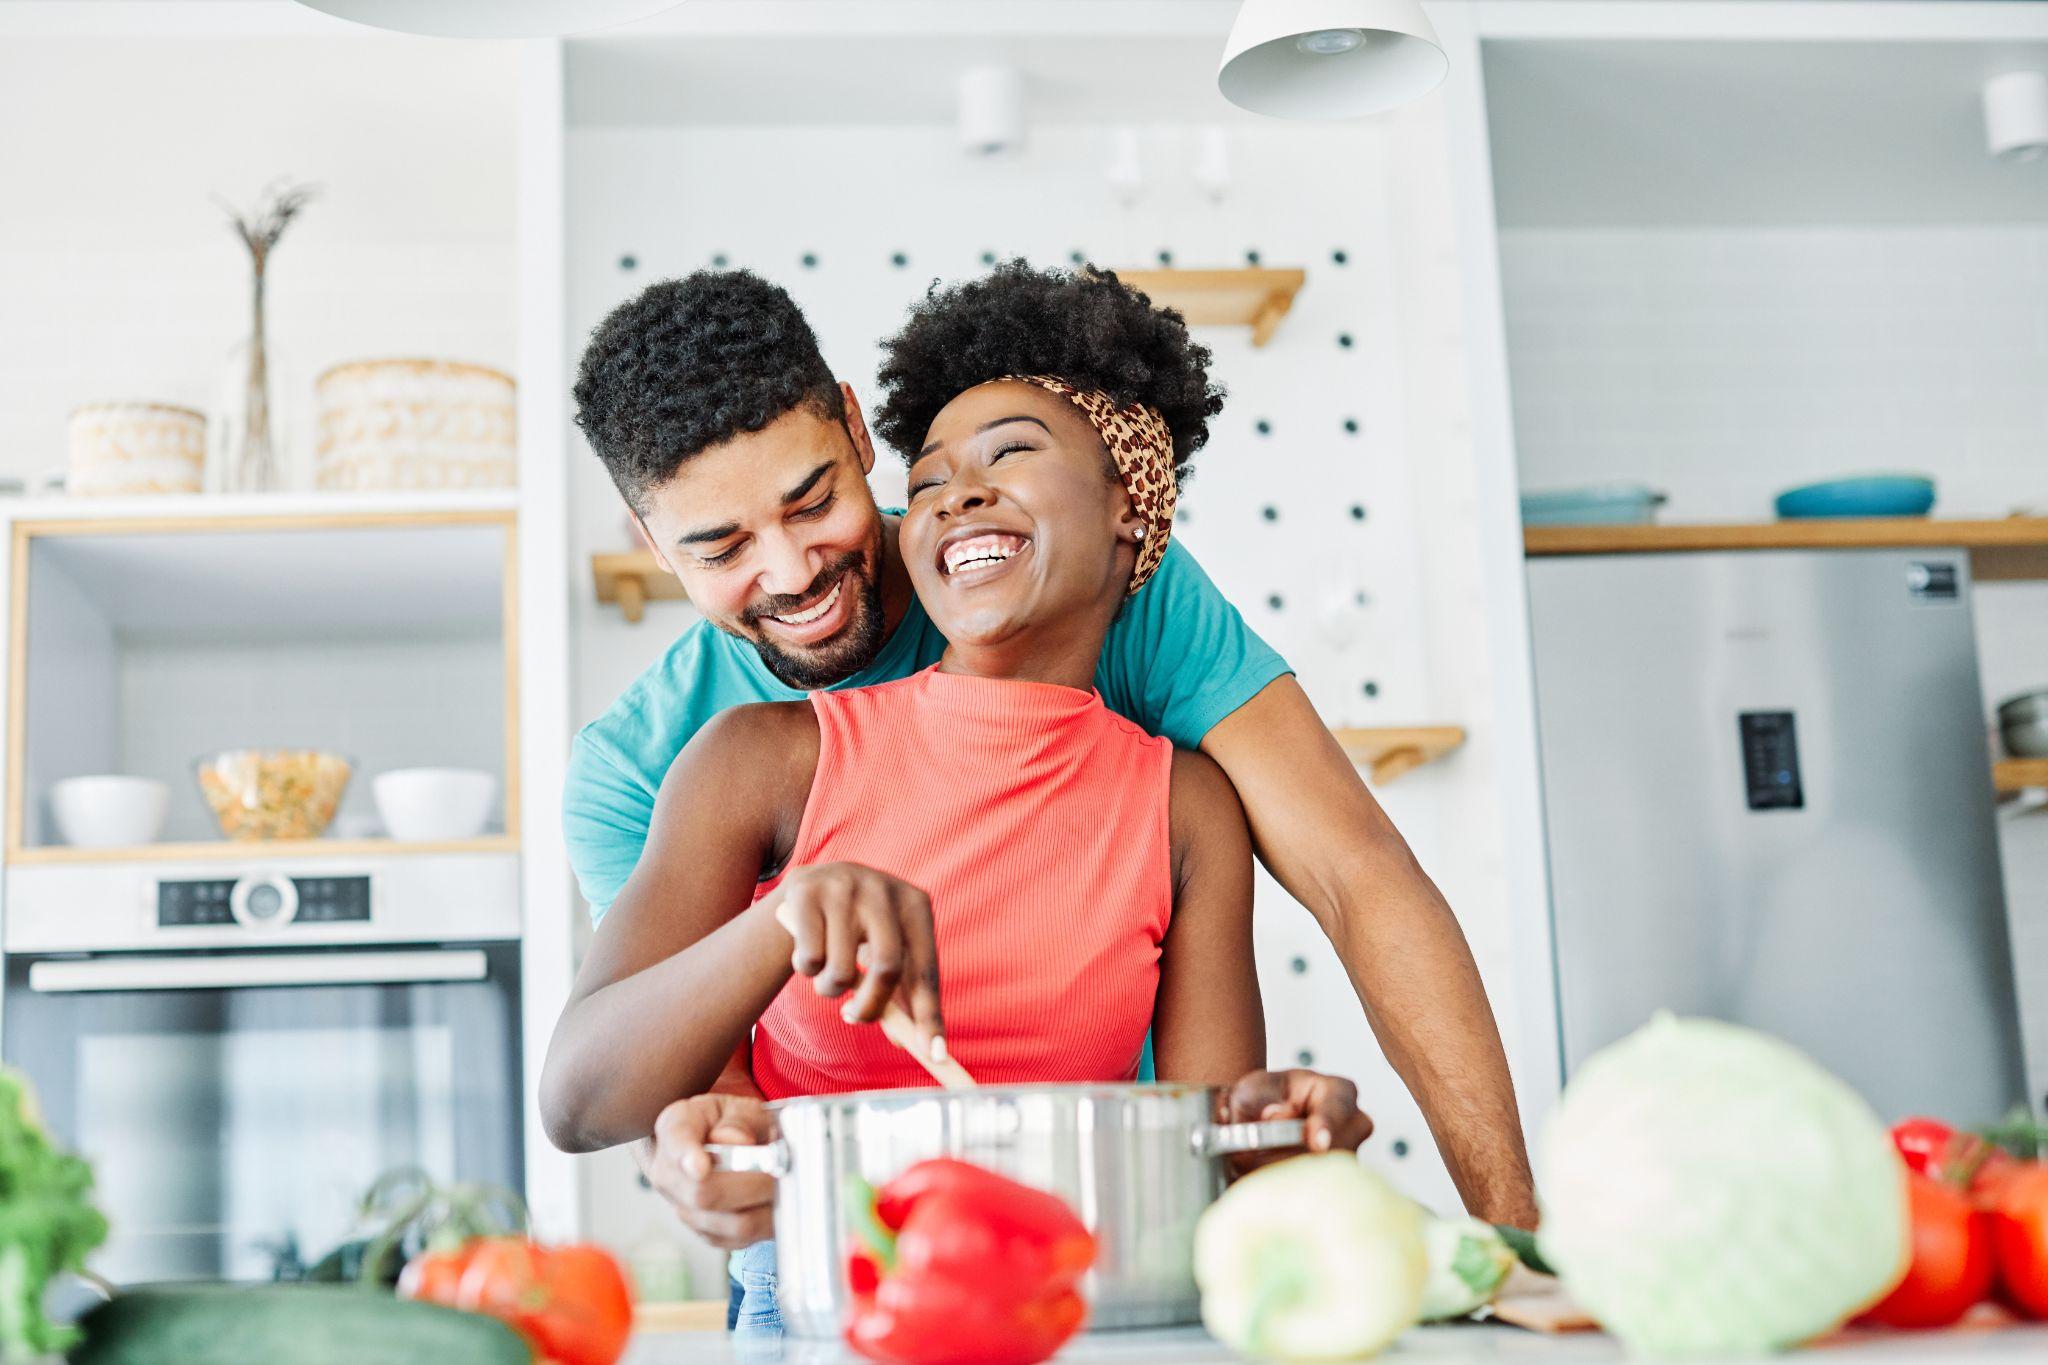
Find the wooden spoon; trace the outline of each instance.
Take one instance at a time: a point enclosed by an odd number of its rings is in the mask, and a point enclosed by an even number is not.
[[[962,1065],[950,1058],[940,1061],[929,1057],[913,1018],[892,998],[879,1021],[880,1029],[890,1041],[907,1053],[946,1090],[976,1089],[977,1083]]]

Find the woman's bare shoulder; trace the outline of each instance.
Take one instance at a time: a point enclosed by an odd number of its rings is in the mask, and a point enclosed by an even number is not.
[[[1171,776],[1171,799],[1177,818],[1184,816],[1191,818],[1229,813],[1242,820],[1242,810],[1236,792],[1224,770],[1214,759],[1198,750],[1176,747],[1173,752]]]
[[[1225,772],[1216,761],[1200,751],[1176,748],[1173,754],[1170,803],[1170,825],[1176,865],[1185,867],[1188,853],[1211,850],[1223,855],[1248,839],[1245,815],[1239,797]]]
[[[807,795],[817,767],[820,729],[810,701],[743,703],[720,712],[699,729],[672,762],[661,786],[665,795],[675,788],[713,784],[736,800],[750,794],[781,799],[793,791],[799,807]]]

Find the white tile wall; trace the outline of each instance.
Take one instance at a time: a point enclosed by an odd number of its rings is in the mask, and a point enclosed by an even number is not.
[[[280,176],[321,185],[322,195],[289,230],[271,262],[269,319],[284,412],[299,414],[294,457],[305,454],[313,379],[329,364],[368,356],[443,355],[511,368],[515,346],[513,50],[510,44],[455,44],[427,39],[340,36],[309,40],[35,39],[0,51],[0,231],[0,474],[28,479],[65,463],[67,414],[83,402],[143,398],[207,409],[216,403],[229,351],[248,331],[249,267],[214,197],[247,207],[263,186]]]
[[[2017,504],[2048,506],[2048,226],[1768,230],[1506,230],[1501,242],[1518,454],[1525,489],[1617,480],[1643,480],[1670,493],[1667,520],[1769,517],[1774,493],[1804,481],[1863,471],[1925,471],[1938,482],[1938,515],[2003,515]]]

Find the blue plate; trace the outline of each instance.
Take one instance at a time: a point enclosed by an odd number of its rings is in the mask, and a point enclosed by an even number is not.
[[[1520,500],[1522,522],[1527,526],[1639,524],[1653,521],[1656,507],[1666,501],[1666,496],[1645,486],[1633,484],[1613,484],[1571,489],[1522,493]]]
[[[1775,504],[1778,517],[1788,519],[1843,517],[1901,517],[1926,515],[1935,502],[1935,484],[1929,477],[1910,475],[1878,475],[1834,479],[1791,489],[1779,494]]]

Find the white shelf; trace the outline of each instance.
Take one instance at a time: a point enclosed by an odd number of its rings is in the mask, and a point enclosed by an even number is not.
[[[191,778],[198,757],[235,748],[314,748],[342,754],[354,767],[334,829],[350,835],[372,823],[371,778],[394,767],[475,767],[499,777],[506,820],[516,834],[518,815],[517,597],[516,512],[474,499],[382,499],[305,512],[305,500],[183,500],[209,514],[173,516],[152,505],[147,516],[16,519],[11,540],[10,856],[58,863],[102,856],[53,847],[45,802],[51,783],[85,773],[123,772],[163,779],[173,792],[162,846],[136,857],[219,857],[218,831]]]
[[[258,866],[311,859],[358,858],[518,852],[518,839],[505,833],[490,833],[467,839],[428,841],[399,841],[386,838],[244,841],[214,840],[106,848],[47,846],[18,849],[8,858],[8,866],[63,865],[102,865],[137,862],[199,862]]]
[[[343,517],[424,517],[515,512],[520,504],[517,488],[475,490],[355,493],[183,494],[123,497],[21,496],[0,498],[0,517],[9,521],[142,522],[170,519],[249,520]]]

